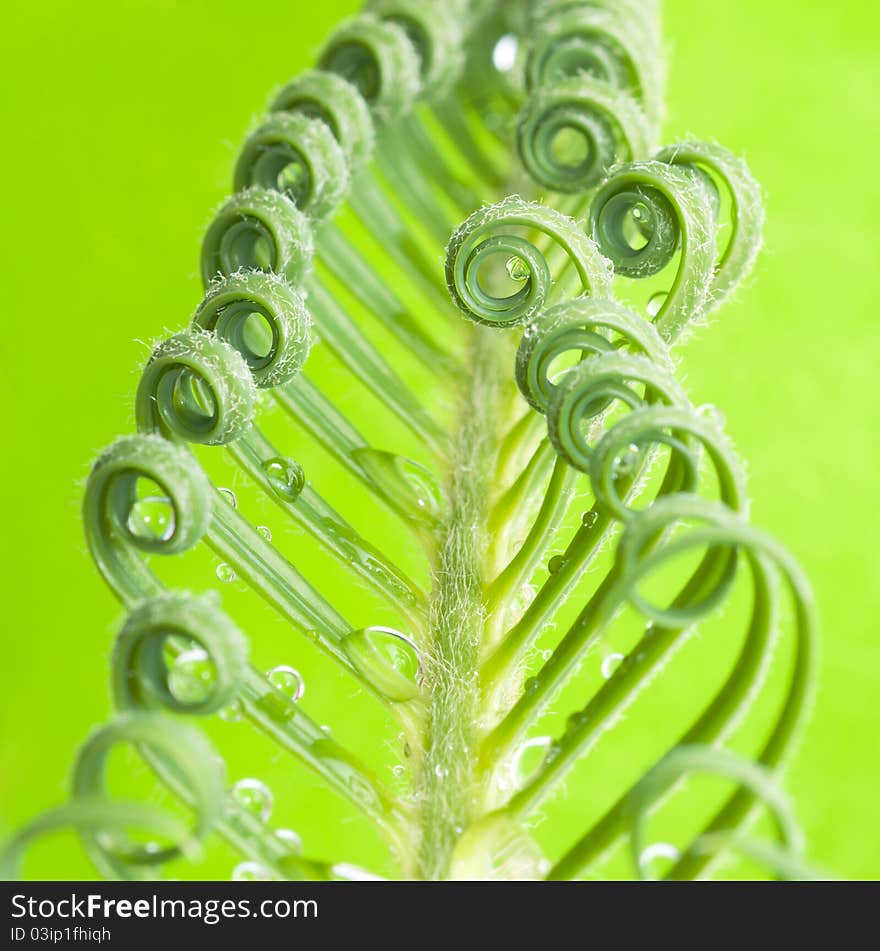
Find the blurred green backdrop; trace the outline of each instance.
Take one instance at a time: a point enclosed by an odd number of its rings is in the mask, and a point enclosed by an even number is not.
[[[10,285],[2,347],[3,463],[3,652],[0,667],[0,837],[36,812],[64,800],[71,757],[89,729],[109,716],[106,655],[121,614],[87,557],[78,520],[81,483],[97,450],[133,427],[132,396],[148,341],[185,324],[200,295],[197,265],[200,236],[212,210],[227,192],[236,146],[276,85],[310,65],[319,44],[339,18],[356,10],[355,0],[291,3],[165,0],[80,3],[54,1],[7,7],[0,45],[3,209],[2,258]],[[748,0],[719,7],[691,0],[666,0],[665,35],[670,52],[667,139],[687,133],[712,138],[747,156],[768,197],[766,248],[748,288],[687,345],[683,367],[693,400],[718,404],[749,467],[755,521],[780,536],[804,563],[817,589],[825,629],[822,673],[816,711],[786,782],[810,839],[810,856],[845,877],[880,877],[880,826],[873,799],[880,784],[876,699],[880,673],[880,558],[872,536],[878,498],[874,371],[880,360],[880,339],[873,314],[878,299],[875,231],[880,211],[873,164],[879,142],[874,101],[880,78],[875,37],[880,15],[864,2],[827,5]],[[244,737],[232,740],[231,762],[248,752],[279,796],[279,824],[296,824],[314,854],[369,862],[377,846],[317,785]],[[30,872],[43,877],[90,875],[90,868],[71,841],[36,856]],[[330,718],[339,684],[319,677],[308,698]],[[356,744],[382,743],[384,723],[358,722]],[[228,877],[230,857],[217,853],[196,875]],[[582,777],[570,788],[566,809],[576,810]]]

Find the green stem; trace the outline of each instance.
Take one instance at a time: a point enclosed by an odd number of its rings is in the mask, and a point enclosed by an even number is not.
[[[475,327],[471,360],[472,374],[465,390],[460,395],[460,426],[453,439],[448,516],[442,528],[435,566],[431,610],[433,647],[426,667],[431,694],[431,711],[425,759],[418,792],[422,803],[422,838],[420,854],[421,877],[434,880],[445,877],[456,840],[472,821],[476,795],[474,767],[479,698],[478,668],[484,616],[484,563],[487,546],[487,512],[499,432],[496,408],[501,405],[499,389],[508,355],[502,339],[491,331]]]

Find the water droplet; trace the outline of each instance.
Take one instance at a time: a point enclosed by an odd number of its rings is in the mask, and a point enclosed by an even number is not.
[[[298,671],[289,666],[277,666],[267,672],[267,679],[275,688],[291,701],[296,702],[303,696],[305,689],[304,679]]]
[[[613,653],[605,657],[601,665],[601,672],[604,679],[609,680],[624,659],[623,653]]]
[[[222,583],[226,584],[234,582],[236,578],[236,573],[233,567],[227,563],[220,563],[216,569],[216,576]]]
[[[550,649],[546,649],[541,652],[542,659],[547,662],[551,657],[554,652]]]
[[[662,867],[673,864],[679,860],[681,854],[679,848],[669,843],[659,842],[647,846],[641,853],[639,859],[640,866],[650,872],[651,876],[662,874]],[[661,868],[649,868],[656,863],[660,864]]]
[[[548,570],[550,574],[556,574],[564,567],[566,560],[564,556],[560,555],[557,555],[550,558],[548,564]]]
[[[668,296],[667,292],[660,292],[651,296],[647,304],[647,313],[652,317],[656,316],[662,308]]]
[[[392,773],[394,777],[399,779],[405,777],[407,774],[407,767],[402,764],[397,764],[392,767]]]
[[[442,780],[446,778],[449,774],[449,769],[439,764],[436,764],[434,768],[434,773],[437,778]]]
[[[282,843],[288,855],[300,855],[302,851],[302,843],[299,835],[292,829],[282,828],[275,831],[274,835],[277,840]]]
[[[613,471],[615,478],[632,474],[636,468],[639,460],[639,448],[637,444],[632,443],[620,454],[616,457],[613,463]]]
[[[233,881],[239,882],[248,881],[267,881],[271,879],[271,874],[267,868],[259,863],[251,861],[240,862],[233,870],[231,877]]]
[[[598,520],[598,512],[592,510],[583,514],[582,519],[582,526],[589,528],[594,526]]]
[[[276,457],[262,463],[263,470],[273,490],[284,500],[292,502],[296,500],[305,486],[305,476],[301,467],[294,461],[285,457]]]
[[[240,722],[243,717],[243,711],[240,701],[234,700],[233,702],[222,708],[217,712],[220,719],[226,722],[233,723]]]
[[[180,702],[190,704],[202,703],[209,697],[216,679],[216,668],[206,651],[200,647],[194,647],[177,655],[170,668],[167,681],[169,692]]]
[[[234,509],[238,509],[238,502],[236,494],[232,489],[225,487],[221,487],[216,490],[228,503]]]
[[[175,511],[170,499],[165,496],[149,496],[135,502],[131,507],[126,524],[128,530],[135,538],[145,541],[168,541],[173,537],[176,525],[175,520]]]
[[[331,872],[336,878],[347,881],[385,881],[385,879],[370,872],[358,866],[347,863],[336,863],[331,868]]]
[[[328,725],[320,725],[321,730],[325,735],[330,736],[332,732],[332,728]]]
[[[519,746],[511,762],[511,775],[514,785],[519,788],[530,779],[546,760],[546,755],[553,742],[551,736],[540,736],[528,740]]]
[[[540,679],[537,677],[531,677],[526,680],[523,686],[523,691],[526,696],[534,694],[540,688]]]
[[[241,807],[264,822],[268,820],[271,815],[273,804],[273,798],[270,790],[261,780],[250,778],[239,780],[232,788],[232,796]]]
[[[517,283],[523,283],[529,278],[530,274],[528,267],[525,261],[518,256],[514,255],[506,261],[506,270],[510,278]]]
[[[493,50],[492,57],[494,68],[500,72],[508,72],[513,69],[516,62],[518,52],[519,44],[518,38],[512,34],[505,34],[499,38]]]
[[[260,525],[262,526],[257,526],[257,532],[267,541],[272,541],[272,533],[268,526]]]
[[[352,452],[352,457],[357,464],[380,485],[388,502],[406,517],[429,524],[435,523],[442,516],[445,506],[443,494],[435,477],[428,469],[411,459],[395,454],[370,448],[361,448]]]
[[[394,701],[406,701],[418,695],[422,672],[418,650],[412,640],[395,629],[376,626],[352,632],[343,639],[341,647],[352,664],[381,694]]]

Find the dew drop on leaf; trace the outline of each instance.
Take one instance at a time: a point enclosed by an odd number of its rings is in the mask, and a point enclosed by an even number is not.
[[[624,658],[624,655],[620,653],[613,653],[605,657],[601,665],[601,672],[603,677],[607,680],[611,678],[620,665]]]
[[[341,646],[348,659],[361,675],[381,693],[389,699],[396,701],[410,700],[418,695],[421,676],[421,662],[417,648],[410,638],[395,629],[376,626],[352,632],[343,639]]]
[[[233,881],[239,882],[250,881],[267,881],[271,879],[271,875],[268,869],[259,863],[251,861],[240,862],[233,870],[231,877]]]
[[[225,487],[221,487],[216,490],[233,509],[238,509],[238,502],[236,493],[232,489]]]
[[[300,855],[302,852],[302,843],[300,837],[293,829],[281,828],[275,831],[274,836],[282,845],[287,855]]]
[[[266,675],[269,682],[282,694],[288,699],[294,702],[299,700],[305,692],[305,683],[301,674],[295,669],[289,666],[280,665],[269,670]]]
[[[145,541],[168,541],[173,537],[175,530],[175,511],[170,499],[165,496],[148,496],[135,502],[132,506],[126,523],[128,530],[135,538]]]
[[[216,569],[216,576],[222,583],[227,584],[234,582],[236,578],[236,573],[233,567],[227,563],[220,563]]]
[[[282,499],[291,502],[296,500],[305,486],[305,476],[301,467],[294,461],[285,457],[275,457],[262,463],[263,470],[272,488]]]
[[[233,702],[222,708],[217,712],[221,720],[232,723],[240,722],[243,717],[242,707],[240,701],[234,700]]]
[[[518,747],[511,762],[511,775],[515,787],[520,788],[531,778],[544,762],[548,751],[553,742],[551,736],[539,736],[527,740]]]
[[[260,779],[246,778],[237,782],[232,788],[232,796],[241,807],[264,822],[268,820],[271,815],[273,804],[273,799],[271,791]]]
[[[202,703],[210,696],[216,679],[216,670],[214,664],[205,650],[200,647],[194,647],[179,654],[172,663],[168,673],[168,691],[180,702],[190,704]]]

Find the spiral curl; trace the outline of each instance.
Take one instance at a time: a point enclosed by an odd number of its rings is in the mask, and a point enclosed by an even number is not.
[[[553,362],[568,353],[580,353],[582,358],[624,348],[630,351],[643,354],[656,364],[672,372],[672,366],[667,347],[652,324],[616,302],[604,299],[581,297],[550,308],[534,323],[527,326],[517,351],[515,369],[516,381],[521,393],[531,406],[541,413],[546,413],[557,386],[549,378]]]
[[[344,151],[325,122],[300,113],[276,113],[269,116],[247,139],[239,155],[234,172],[234,189],[238,191],[254,186],[276,191],[287,196],[305,215],[314,220],[320,220],[330,215],[345,198],[350,183],[349,168]]]
[[[718,855],[732,845],[756,858],[770,856],[774,869],[787,877],[800,877],[798,866],[803,867],[804,840],[788,799],[779,789],[771,772],[761,765],[737,756],[723,749],[697,746],[679,746],[672,750],[643,777],[630,793],[628,805],[631,825],[630,842],[633,860],[640,879],[649,880],[655,878],[645,861],[646,824],[650,809],[668,790],[685,776],[697,773],[714,775],[735,781],[741,789],[769,810],[782,846],[780,857],[744,837],[719,833],[701,835],[689,845],[688,852],[695,855]]]
[[[114,644],[111,663],[114,700],[118,710],[141,710],[162,709],[192,715],[209,715],[230,704],[237,698],[243,681],[248,651],[248,641],[222,610],[206,597],[197,597],[186,593],[174,592],[155,597],[138,606],[128,617]],[[165,653],[169,644],[187,649],[194,644],[204,651],[213,668],[212,682],[206,696],[198,700],[180,699],[170,688]]]
[[[554,390],[547,412],[548,436],[558,455],[571,466],[583,472],[590,472],[595,448],[591,444],[596,424],[584,432],[584,425],[596,420],[617,399],[632,409],[658,402],[674,406],[688,405],[682,388],[666,370],[640,354],[606,353],[587,359],[566,373]]]
[[[275,275],[250,272],[239,272],[212,284],[193,318],[192,326],[212,334],[234,348],[244,359],[252,374],[255,385],[260,388],[273,387],[288,381],[302,369],[311,345],[311,318],[302,293],[294,289],[282,278]]]
[[[127,603],[135,603],[147,596],[161,592],[162,586],[138,554],[177,554],[189,550],[203,538],[211,522],[213,493],[208,479],[187,447],[166,441],[158,435],[141,434],[121,438],[97,458],[87,481],[83,504],[84,528],[92,557],[111,588]],[[168,530],[160,536],[138,532],[132,520],[138,500],[138,482],[141,478],[154,482],[171,513]]]
[[[620,521],[627,522],[637,514],[620,497],[617,484],[621,469],[621,459],[634,456],[627,464],[627,471],[632,471],[654,449],[665,445],[671,452],[670,470],[660,493],[697,493],[700,486],[700,457],[705,453],[713,467],[718,483],[720,501],[736,512],[746,512],[748,507],[744,485],[745,481],[740,462],[729,440],[719,428],[698,414],[689,406],[640,406],[621,419],[600,438],[591,453],[589,474],[596,501]]]
[[[653,128],[657,127],[662,114],[663,77],[657,17],[651,10],[654,4],[643,0],[629,0],[629,2],[565,3],[536,3],[532,12],[530,28],[532,39],[525,70],[527,90],[552,88],[566,79],[585,74],[631,94],[640,102]]]
[[[122,744],[133,744],[145,755],[160,761],[186,793],[193,808],[194,818],[190,839],[195,842],[203,841],[221,816],[224,797],[224,771],[214,749],[201,732],[192,725],[175,721],[157,713],[124,713],[97,732],[81,748],[74,769],[72,791],[74,799],[107,799],[104,774],[108,757],[115,746]],[[183,850],[183,844],[178,842],[157,848],[138,845],[124,835],[85,830],[81,832],[86,850],[99,871],[112,878],[121,879],[136,877],[139,869],[165,863],[179,856]]]
[[[334,31],[319,58],[319,69],[338,74],[354,86],[366,101],[376,121],[381,124],[387,124],[409,112],[421,88],[421,65],[418,53],[404,30],[396,24],[365,13],[344,23]]]
[[[743,783],[724,803],[670,872],[670,878],[692,878],[701,875],[718,854],[734,845],[784,872],[796,871],[799,861],[789,836],[782,850],[754,845],[742,833],[764,795],[763,784],[749,781],[742,769],[760,777],[782,766],[795,741],[808,711],[815,668],[818,624],[810,586],[787,551],[722,502],[706,500],[688,492],[663,496],[628,521],[616,552],[615,584],[607,591],[599,612],[607,618],[623,603],[630,603],[651,623],[641,640],[584,710],[571,716],[565,733],[553,749],[555,759],[568,762],[594,740],[608,719],[618,714],[632,696],[691,629],[726,601],[741,564],[748,568],[753,590],[747,634],[736,663],[704,712],[678,742],[677,747],[704,747],[721,742],[742,715],[765,673],[773,635],[776,595],[774,576],[780,575],[790,593],[793,606],[794,654],[785,695],[769,735],[756,758],[757,764],[729,773]],[[600,855],[663,794],[686,772],[707,766],[718,773],[736,761],[722,749],[680,754],[673,749],[671,758],[662,760],[657,773],[650,772],[581,838],[554,868],[551,878],[571,877]],[[656,605],[640,593],[640,586],[652,574],[687,551],[705,551],[700,564],[668,604]],[[634,851],[641,857],[641,831],[636,829]],[[686,524],[688,530],[672,535],[673,528]]]
[[[643,159],[648,153],[652,131],[639,105],[626,93],[608,83],[585,76],[578,76],[550,86],[540,86],[528,99],[520,115],[517,132],[519,155],[526,170],[538,184],[558,192],[573,193],[585,191],[598,184],[613,164]],[[566,134],[577,138],[583,154],[573,158],[558,154],[559,145]]]
[[[665,147],[656,154],[655,160],[695,170],[706,181],[714,200],[718,202],[718,182],[727,191],[730,208],[730,234],[715,266],[710,292],[709,307],[714,310],[727,300],[750,272],[761,247],[764,211],[760,188],[744,161],[718,145],[696,141],[685,141]]]
[[[294,79],[275,94],[269,107],[269,111],[304,115],[309,118],[320,120],[327,125],[342,149],[347,160],[353,168],[361,167],[371,158],[375,137],[375,131],[369,108],[366,102],[355,87],[337,74],[320,70],[312,70]]]
[[[403,30],[418,55],[422,96],[433,96],[449,88],[459,76],[464,64],[462,31],[456,18],[449,16],[447,11],[437,6],[422,3],[417,0],[374,0],[370,4],[370,10],[383,21],[395,24]]]
[[[600,249],[612,262],[615,272],[631,278],[646,278],[660,273],[680,251],[678,268],[671,287],[655,316],[655,322],[662,337],[669,342],[678,337],[687,325],[705,313],[713,272],[715,218],[708,191],[694,172],[656,161],[623,165],[613,170],[592,201],[590,212],[590,230]]]
[[[245,359],[233,346],[202,330],[175,334],[155,347],[138,385],[135,404],[136,421],[140,433],[158,432],[167,438],[207,445],[225,445],[243,434],[250,428],[254,416],[256,391],[253,377]]]
[[[544,309],[552,288],[553,276],[545,254],[529,239],[512,232],[516,227],[546,235],[564,252],[567,263],[573,267],[584,293],[599,297],[608,296],[611,276],[609,268],[591,240],[584,235],[573,220],[549,208],[514,196],[474,212],[454,233],[447,248],[446,263],[446,283],[454,302],[467,317],[478,323],[496,327],[508,327],[532,321]],[[523,272],[522,287],[509,296],[496,296],[486,290],[481,280],[481,269],[496,255],[518,262]]]
[[[40,839],[55,832],[71,829],[82,835],[100,835],[121,838],[134,827],[158,839],[167,839],[175,841],[182,855],[194,856],[198,845],[192,838],[189,830],[182,820],[159,808],[142,803],[110,800],[102,797],[80,798],[38,816],[18,831],[6,844],[0,854],[0,881],[20,880],[25,856],[31,845]],[[109,858],[101,856],[99,869],[114,877],[138,878],[135,868],[116,859],[111,870]],[[121,864],[128,874],[117,875]]]
[[[241,191],[224,203],[215,216],[203,240],[201,259],[202,279],[206,289],[217,276],[228,276],[242,269],[279,273],[293,286],[300,286],[311,267],[314,250],[313,233],[308,219],[286,196],[277,191],[254,187]]]

